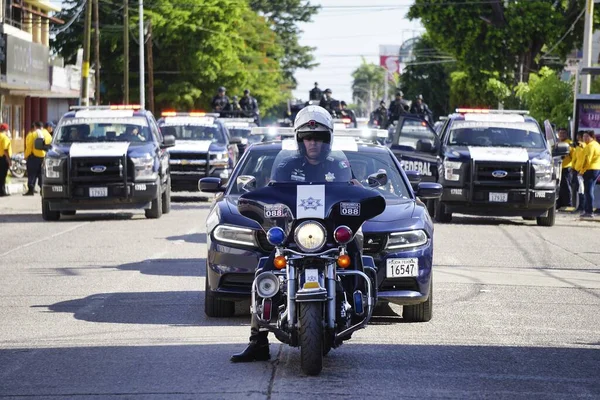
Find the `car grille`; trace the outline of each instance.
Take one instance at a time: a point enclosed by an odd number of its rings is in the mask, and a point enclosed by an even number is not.
[[[402,290],[415,291],[419,291],[419,288],[416,279],[412,278],[398,278],[394,279],[386,279],[382,284],[379,290]]]
[[[201,165],[185,165],[171,164],[170,167],[171,172],[190,172],[194,173],[205,174],[206,172],[206,167]]]
[[[474,169],[474,184],[482,186],[502,186],[514,188],[525,187],[526,183],[527,165],[526,163],[514,163],[510,164],[499,162],[475,162]],[[502,177],[494,177],[494,171],[502,171],[506,172],[506,176]]]
[[[208,160],[208,153],[204,152],[205,153],[183,152],[170,152],[170,159],[175,160]]]
[[[86,158],[84,159],[75,158],[71,159],[71,180],[75,182],[95,183],[99,182],[106,183],[124,182],[124,175],[128,169],[124,163],[122,157],[116,158]],[[98,172],[93,172],[94,168]]]
[[[381,252],[385,247],[387,239],[387,235],[383,234],[364,234],[363,250],[364,254],[377,254]]]

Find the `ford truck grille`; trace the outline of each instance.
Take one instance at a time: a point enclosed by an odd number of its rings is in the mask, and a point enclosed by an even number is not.
[[[106,183],[115,183],[124,181],[124,176],[127,172],[127,168],[123,161],[123,157],[116,158],[114,157],[90,158],[86,157],[85,159],[71,158],[71,180],[75,182],[84,183],[95,183],[99,182]]]
[[[514,188],[520,188],[525,187],[527,179],[527,163],[513,163],[491,162],[475,162],[474,167],[474,184],[482,186],[498,186]]]

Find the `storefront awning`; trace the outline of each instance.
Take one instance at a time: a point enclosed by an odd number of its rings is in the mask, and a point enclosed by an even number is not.
[[[10,90],[9,94],[16,96],[46,98],[59,98],[68,99],[79,98],[80,94],[78,91],[46,91],[24,90]]]

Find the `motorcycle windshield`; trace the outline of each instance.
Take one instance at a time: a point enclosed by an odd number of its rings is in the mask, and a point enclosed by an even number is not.
[[[315,142],[297,144],[295,140],[284,140],[280,151],[274,160],[269,184],[262,188],[248,192],[240,196],[237,206],[240,214],[259,223],[265,232],[276,226],[281,227],[288,237],[296,221],[310,219],[322,221],[326,228],[330,239],[335,228],[342,225],[348,226],[355,233],[365,221],[383,213],[386,205],[384,197],[370,189],[354,185],[350,182],[353,178],[349,162],[343,151],[348,150],[347,146],[357,146],[354,141],[335,140],[331,148],[328,144]]]

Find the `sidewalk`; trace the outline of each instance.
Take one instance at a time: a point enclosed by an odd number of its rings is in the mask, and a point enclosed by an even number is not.
[[[27,189],[27,178],[16,178],[9,175],[7,178],[7,182],[6,189],[7,193],[12,195],[16,194],[20,194],[24,193]]]

